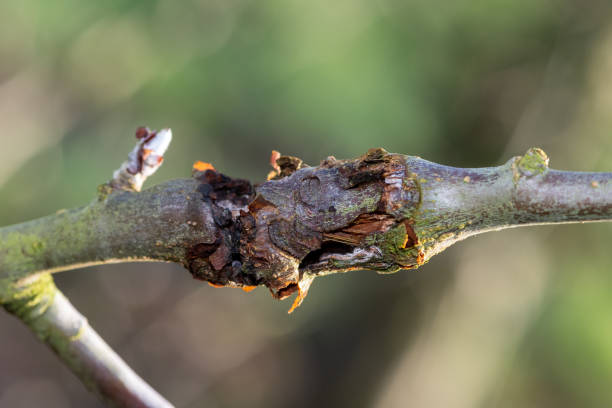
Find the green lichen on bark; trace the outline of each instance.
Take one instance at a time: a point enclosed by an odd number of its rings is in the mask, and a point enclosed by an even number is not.
[[[75,364],[79,363],[70,352],[70,343],[79,339],[80,327],[76,327],[74,333],[67,334],[56,327],[47,315],[53,306],[57,296],[61,296],[55,285],[51,273],[41,273],[14,282],[2,281],[2,304],[6,311],[14,315],[24,322],[40,340],[50,345],[57,354],[61,356],[63,360]]]
[[[57,290],[50,273],[41,273],[37,275],[22,279],[16,282],[5,280],[0,283],[0,292],[1,302],[6,310],[18,317],[29,325],[43,314],[53,302]]]
[[[69,352],[70,343],[79,339],[81,326],[75,327],[74,333],[68,334],[59,330],[46,315],[52,307],[59,292],[56,287],[50,273],[42,273],[14,282],[4,282],[2,304],[5,310],[22,320],[34,333],[40,340],[49,344],[57,354],[61,355],[64,360],[74,359]]]
[[[404,269],[410,269],[417,268],[422,263],[421,246],[419,242],[410,242],[410,235],[408,231],[409,226],[405,223],[400,222],[394,227],[384,232],[374,233],[366,238],[366,244],[378,248],[381,253],[381,261],[376,264],[372,264],[371,268],[381,274],[394,273]]]

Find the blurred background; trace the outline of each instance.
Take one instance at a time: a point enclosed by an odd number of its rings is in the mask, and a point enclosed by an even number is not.
[[[146,185],[189,175],[194,160],[210,161],[225,174],[257,180],[264,180],[272,148],[315,164],[328,155],[350,159],[376,146],[454,166],[475,167],[500,164],[536,145],[550,155],[552,168],[612,172],[612,3],[604,0],[507,0],[434,2],[422,0],[321,0],[57,1],[0,1],[0,226],[16,223],[89,202],[133,147],[136,126],[172,127],[175,137],[162,168]],[[205,286],[177,266],[156,264],[111,265],[56,274],[57,284],[105,339],[140,374],[178,407],[612,407],[612,224],[593,224],[518,229],[488,234],[459,243],[418,270],[383,277],[366,271],[317,279],[301,309],[287,316],[291,301],[275,302],[263,287],[251,293]],[[16,318],[0,312],[0,407],[100,407],[75,378]]]

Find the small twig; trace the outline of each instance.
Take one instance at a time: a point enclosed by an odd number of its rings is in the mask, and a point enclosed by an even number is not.
[[[100,398],[109,406],[167,408],[173,406],[152,388],[130,368],[94,330],[87,321],[55,286],[49,271],[32,275],[25,275],[19,265],[13,264],[11,269],[4,269],[0,275],[0,302],[6,309],[27,324],[42,342],[46,343],[83,383],[86,387]],[[139,192],[145,180],[161,166],[164,154],[172,139],[171,129],[162,129],[158,133],[142,126],[135,132],[139,141],[108,184],[114,191]],[[27,250],[44,252],[49,244],[49,259],[55,257],[54,252],[63,245],[81,245],[89,225],[80,217],[90,218],[94,204],[88,208],[72,212],[68,211],[60,215],[60,219],[76,221],[64,223],[46,222],[39,223],[35,222],[29,226],[50,228],[47,234],[41,234],[33,241],[20,243],[26,246],[25,259],[35,257]],[[54,246],[51,242],[60,238],[61,233],[53,228],[54,224],[63,230],[69,226],[73,237]],[[92,263],[87,260],[80,263],[73,257],[74,266],[85,266]],[[106,198],[102,187],[97,204],[104,202]],[[30,262],[25,262],[26,271],[34,265]],[[5,242],[17,233],[3,236]],[[3,254],[10,258],[11,252]]]
[[[109,184],[114,188],[132,191],[140,191],[145,180],[154,173],[156,172],[163,162],[163,156],[169,145],[172,139],[172,132],[169,128],[158,131],[152,131],[146,127],[139,127],[136,132],[136,136],[139,141],[134,148],[129,154],[127,160],[123,163],[119,169],[114,172],[113,177]]]

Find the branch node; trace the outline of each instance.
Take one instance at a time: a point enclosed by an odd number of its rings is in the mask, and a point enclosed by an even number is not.
[[[528,150],[518,161],[518,168],[521,172],[523,174],[529,177],[546,172],[548,168],[549,159],[547,155],[541,148],[533,147]]]

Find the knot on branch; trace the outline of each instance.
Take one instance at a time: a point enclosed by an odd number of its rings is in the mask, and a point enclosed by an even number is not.
[[[410,217],[420,203],[420,189],[415,176],[406,170],[405,156],[390,154],[383,149],[372,149],[356,160],[337,160],[331,156],[316,167],[307,167],[300,159],[273,153],[271,162],[274,168],[268,181],[254,187],[245,180],[233,179],[219,173],[209,165],[197,164],[194,177],[201,182],[199,189],[203,200],[210,204],[212,218],[218,231],[216,242],[199,244],[191,249],[189,269],[196,278],[206,280],[216,286],[249,287],[256,285],[266,285],[277,299],[283,299],[298,291],[294,308],[303,300],[314,277],[332,272],[346,271],[354,269],[371,269],[387,272],[416,267],[424,262],[418,239],[411,226]]]
[[[540,148],[532,147],[522,157],[518,158],[517,166],[520,173],[528,177],[545,173],[548,169],[549,159],[546,153]],[[519,178],[521,174],[515,174],[515,179]]]

